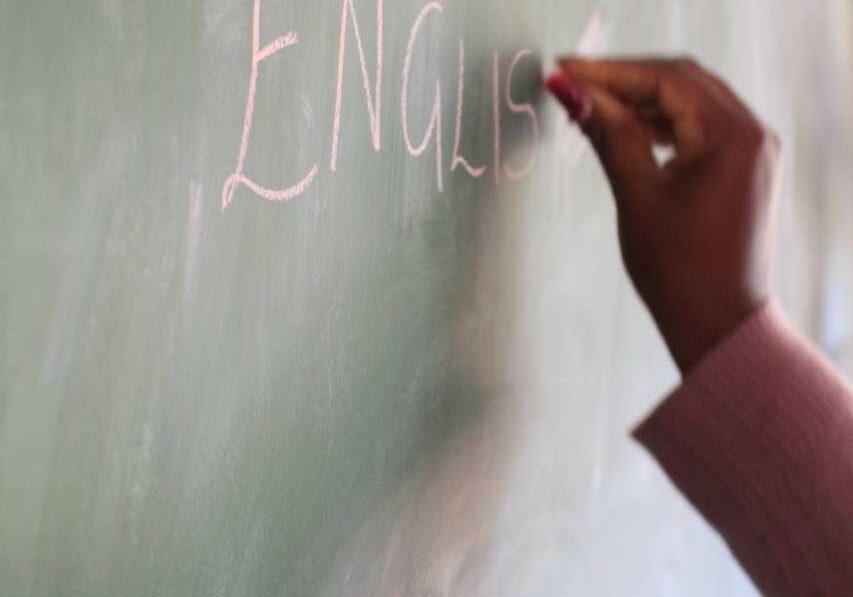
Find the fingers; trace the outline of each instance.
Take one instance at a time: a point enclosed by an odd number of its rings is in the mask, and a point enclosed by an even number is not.
[[[701,120],[714,110],[714,105],[719,103],[717,90],[712,91],[712,82],[701,68],[691,61],[683,60],[618,60],[614,59],[598,60],[574,58],[559,60],[560,67],[583,83],[603,87],[637,110],[651,110],[670,122],[676,153],[681,160],[691,160],[710,150],[711,146],[707,124]]]
[[[660,172],[652,152],[652,135],[650,130],[626,104],[604,87],[595,85],[582,85],[565,72],[559,71],[550,77],[547,82],[548,87],[567,109],[571,117],[579,123],[595,148],[610,181],[620,208],[654,194],[649,192],[660,176]]]
[[[588,90],[592,107],[589,116],[582,126],[599,156],[613,188],[617,201],[625,207],[641,198],[648,200],[651,190],[661,174],[652,152],[652,138],[647,128],[628,107],[604,88],[590,86]]]
[[[659,88],[662,77],[661,69],[656,61],[652,60],[590,59],[577,57],[559,58],[558,63],[561,68],[584,81],[602,86],[624,98],[634,103],[657,103]]]

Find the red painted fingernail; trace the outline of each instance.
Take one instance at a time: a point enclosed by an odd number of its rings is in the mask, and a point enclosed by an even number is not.
[[[590,115],[592,106],[588,95],[571,75],[563,70],[558,70],[549,75],[546,81],[546,85],[550,92],[558,99],[568,112],[571,119],[582,124]]]

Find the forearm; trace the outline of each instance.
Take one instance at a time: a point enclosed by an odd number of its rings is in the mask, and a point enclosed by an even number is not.
[[[767,595],[848,595],[853,585],[853,392],[830,363],[787,323],[777,306],[769,304],[752,315],[689,372],[684,382],[635,432],[636,437],[653,453],[678,487],[725,538],[733,552]]]

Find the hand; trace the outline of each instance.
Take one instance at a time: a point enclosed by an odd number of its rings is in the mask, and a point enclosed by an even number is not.
[[[634,285],[651,312],[682,374],[697,364],[712,347],[768,298],[769,269],[772,252],[772,225],[780,149],[779,141],[722,82],[691,60],[587,60],[566,58],[546,83],[586,133],[599,156],[616,199],[620,242],[624,263]],[[660,166],[652,153],[655,144],[672,146],[675,156]]]

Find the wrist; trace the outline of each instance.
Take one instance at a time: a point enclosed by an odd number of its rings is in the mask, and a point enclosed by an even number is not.
[[[742,301],[734,301],[729,304],[717,305],[692,310],[688,315],[656,315],[655,320],[671,355],[683,376],[701,362],[714,347],[732,333],[737,327],[766,302],[766,296]]]

